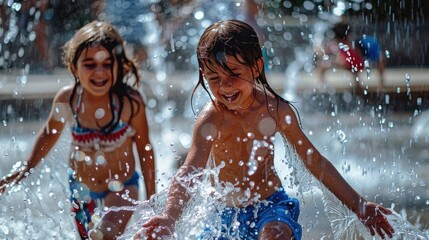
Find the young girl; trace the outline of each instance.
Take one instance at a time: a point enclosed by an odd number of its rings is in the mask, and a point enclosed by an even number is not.
[[[161,214],[150,219],[143,224],[143,229],[135,236],[140,238],[143,234],[150,239],[174,233],[175,225],[191,197],[181,179],[198,169],[220,167],[218,177],[221,186],[234,186],[234,189],[220,199],[228,206],[220,212],[222,223],[221,233],[213,237],[217,239],[224,239],[231,236],[235,239],[301,239],[302,229],[298,222],[299,208],[299,200],[288,197],[274,168],[274,136],[278,131],[290,143],[308,170],[354,213],[369,230],[372,235],[392,236],[394,230],[383,214],[391,214],[391,211],[377,204],[367,201],[349,185],[330,162],[319,153],[303,132],[293,107],[272,90],[268,84],[265,76],[262,57],[257,35],[249,25],[237,20],[216,22],[208,27],[203,34],[197,47],[200,77],[197,86],[201,85],[209,94],[212,99],[201,112],[194,125],[193,140],[187,158],[170,185],[166,205]],[[264,143],[259,145],[254,145],[255,141]]]
[[[140,177],[136,168],[137,164],[133,151],[133,143],[136,147],[141,171],[144,176],[147,198],[155,193],[154,164],[154,155],[149,139],[148,126],[145,110],[145,105],[140,94],[134,87],[138,87],[139,79],[138,71],[133,62],[128,59],[124,50],[124,40],[113,26],[104,22],[94,21],[82,27],[64,47],[64,62],[76,81],[73,85],[62,88],[55,96],[51,112],[37,138],[30,157],[23,168],[9,175],[0,181],[0,194],[6,187],[14,185],[29,175],[55,144],[64,130],[70,130],[72,138],[69,157],[69,178],[72,206],[80,236],[84,239],[89,237],[89,231],[94,226],[93,215],[96,209],[103,210],[104,207],[133,205],[133,200],[138,200],[138,182]],[[110,239],[120,235],[124,230],[133,212],[128,211],[111,211],[104,216],[99,227],[95,228],[91,237]]]

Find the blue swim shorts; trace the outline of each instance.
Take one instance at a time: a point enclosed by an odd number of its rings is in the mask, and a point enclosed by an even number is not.
[[[222,222],[222,227],[221,231],[213,231],[209,225],[198,239],[244,239],[249,240],[258,239],[259,232],[267,223],[275,221],[284,223],[288,225],[292,231],[295,239],[300,240],[302,236],[302,226],[297,222],[300,211],[299,208],[299,201],[295,198],[289,198],[284,189],[279,189],[279,190],[264,200],[257,204],[241,208],[229,207],[222,210],[220,214]],[[214,232],[221,232],[217,236],[213,236]]]

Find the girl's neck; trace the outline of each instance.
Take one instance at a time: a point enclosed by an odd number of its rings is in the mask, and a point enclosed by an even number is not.
[[[104,94],[105,95],[97,96],[90,93],[92,92],[85,90],[81,85],[77,88],[76,92],[78,96],[82,96],[84,95],[86,101],[95,101],[93,102],[105,101],[105,99],[109,99],[110,97],[108,93]]]
[[[104,108],[106,109],[110,108],[110,96],[106,94],[107,95],[99,96],[95,96],[86,91],[85,91],[80,85],[77,90],[77,99],[76,104],[77,112],[82,110],[82,106],[85,105],[86,110]]]

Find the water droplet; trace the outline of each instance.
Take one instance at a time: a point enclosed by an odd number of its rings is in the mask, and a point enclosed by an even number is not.
[[[94,116],[96,119],[100,119],[104,117],[105,115],[105,110],[102,108],[97,108],[94,114]]]
[[[120,181],[114,180],[113,180],[108,183],[108,189],[113,192],[117,192],[122,190],[123,189],[123,185]]]
[[[59,201],[57,205],[58,207],[58,211],[59,213],[63,213],[65,209],[64,208],[64,203],[61,201]]]
[[[27,75],[24,75],[19,77],[19,82],[21,85],[25,85],[28,81],[28,79]]]
[[[287,115],[285,118],[286,123],[290,125],[292,120],[290,119],[292,119],[290,115]]]
[[[91,221],[96,225],[98,225],[101,221],[102,219],[100,215],[98,214],[93,214],[91,217]]]
[[[99,61],[103,61],[107,56],[106,52],[100,51],[96,53],[95,52],[94,58]]]
[[[145,149],[147,151],[153,150],[152,149],[152,145],[150,144],[146,144]]]
[[[347,142],[346,137],[346,136],[345,132],[341,130],[337,130],[336,133],[337,139],[341,142],[339,143],[343,143]]]
[[[385,53],[386,58],[389,59],[390,57],[390,51],[386,50]]]
[[[92,160],[90,156],[85,156],[84,159],[86,164],[88,164],[88,165],[92,163]]]
[[[97,164],[102,165],[106,164],[106,160],[105,157],[104,152],[100,151],[97,151],[94,155],[94,157],[96,161]]]
[[[74,154],[72,153],[73,156],[76,161],[81,161],[85,160],[86,154],[84,152],[80,151],[74,151]]]

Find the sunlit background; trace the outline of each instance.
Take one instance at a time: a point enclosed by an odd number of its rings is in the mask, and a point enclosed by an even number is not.
[[[263,46],[268,81],[277,92],[292,102],[299,110],[305,132],[322,153],[330,159],[345,178],[363,195],[370,200],[391,207],[414,226],[416,231],[429,232],[429,114],[428,110],[429,80],[429,0],[317,0],[311,1],[255,0],[257,10],[254,14],[246,10],[251,1],[239,0],[183,0],[135,0],[86,1],[82,0],[30,0],[24,1],[0,0],[0,176],[6,175],[17,161],[24,161],[31,148],[37,132],[47,117],[56,91],[73,80],[61,63],[62,45],[83,25],[95,19],[113,22],[127,41],[130,55],[136,56],[142,73],[142,92],[145,98],[157,162],[158,191],[165,189],[171,176],[184,159],[191,140],[191,132],[195,116],[191,106],[190,97],[198,77],[195,47],[203,30],[217,20],[234,18],[249,22],[256,28]],[[11,193],[0,197],[0,239],[53,238],[74,239],[66,199],[68,187],[64,173],[67,163],[67,145],[64,139],[28,181]],[[322,84],[316,61],[321,59],[314,50],[333,35],[328,30],[340,20],[349,23],[355,40],[363,35],[374,36],[379,42],[382,55],[385,59],[384,82],[382,86],[378,67],[370,63],[358,76],[365,90],[356,94],[353,88],[355,77],[350,71],[338,68],[328,69],[325,75],[326,82]],[[332,238],[329,226],[316,205],[307,204],[300,218],[304,229],[304,239]],[[196,114],[208,99],[205,92],[197,91],[193,104]]]

